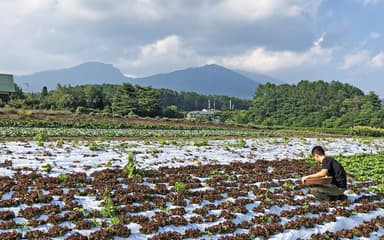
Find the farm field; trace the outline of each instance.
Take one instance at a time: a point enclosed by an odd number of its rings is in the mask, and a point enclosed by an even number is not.
[[[137,139],[148,138],[178,138],[183,137],[188,138],[195,137],[199,138],[204,137],[216,137],[220,138],[227,137],[241,137],[245,138],[266,137],[321,136],[325,137],[338,136],[372,136],[377,137],[384,136],[384,131],[381,129],[363,127],[345,128],[300,128],[272,127],[248,125],[226,124],[186,121],[139,119],[116,119],[116,121],[109,119],[97,121],[97,119],[84,119],[74,115],[75,119],[65,120],[59,117],[52,119],[24,119],[19,120],[5,119],[0,119],[0,137],[5,138],[31,138],[39,134],[43,134],[51,138],[60,138],[64,136],[68,138],[78,137],[83,138],[123,138]]]
[[[63,239],[249,239],[260,238],[283,239],[334,239],[341,238],[382,239],[384,235],[383,162],[384,138],[256,138],[252,139],[214,140],[190,140],[100,141],[59,140],[55,141],[14,141],[0,142],[0,194],[0,239],[42,238]],[[319,203],[299,182],[300,177],[319,170],[319,166],[305,158],[314,145],[325,146],[328,155],[332,155],[343,163],[346,169],[358,178],[349,182],[348,200]]]

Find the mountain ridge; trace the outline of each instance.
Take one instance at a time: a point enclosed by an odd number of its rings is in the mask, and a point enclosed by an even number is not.
[[[215,95],[225,95],[248,99],[253,96],[257,87],[262,81],[258,81],[245,76],[238,72],[219,65],[213,64],[196,67],[191,67],[170,72],[155,74],[145,77],[134,78],[126,76],[117,68],[110,64],[98,62],[87,62],[71,67],[37,72],[29,75],[15,76],[15,82],[27,92],[40,92],[45,85],[50,90],[54,90],[58,84],[72,86],[90,84],[101,84],[105,83],[112,84],[120,84],[127,82],[144,86],[151,86],[155,88],[166,88],[178,91],[196,92],[200,94]],[[262,75],[265,78],[272,79],[272,78]]]
[[[131,81],[138,85],[151,86],[155,88],[169,88],[178,91],[188,91],[197,92],[203,94],[215,94],[232,96],[244,98],[251,98],[253,95],[259,83],[231,70],[215,64],[211,64],[198,67],[192,67],[167,73],[157,74],[142,78],[136,78]]]
[[[73,67],[51,70],[42,71],[38,72],[28,75],[19,76],[15,76],[15,82],[21,86],[25,91],[29,91],[38,92],[45,86],[50,90],[54,90],[58,84],[67,85],[71,85],[73,86],[87,84],[99,84],[103,82],[107,82],[113,84],[118,84],[129,79],[121,73],[119,69],[115,68],[112,64],[108,64],[97,62],[86,62]]]

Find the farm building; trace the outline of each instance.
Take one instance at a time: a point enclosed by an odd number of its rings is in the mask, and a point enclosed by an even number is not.
[[[7,102],[8,101],[11,94],[11,93],[15,92],[15,87],[14,82],[13,75],[7,74],[0,74],[0,98],[3,102]]]
[[[200,111],[192,111],[187,113],[187,118],[191,119],[195,119],[201,117],[207,117],[208,119],[215,120],[219,120],[219,119],[216,115],[215,117],[215,113],[219,112],[221,111],[215,110],[210,110],[204,109]]]

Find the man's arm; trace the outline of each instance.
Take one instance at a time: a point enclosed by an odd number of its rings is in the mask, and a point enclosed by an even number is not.
[[[309,175],[302,177],[301,181],[302,181],[303,184],[306,179],[319,178],[327,176],[327,171],[329,170],[325,169],[321,169],[319,172]]]

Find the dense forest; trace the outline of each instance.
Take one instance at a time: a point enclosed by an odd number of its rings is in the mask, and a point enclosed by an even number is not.
[[[297,126],[326,127],[342,127],[361,126],[384,127],[384,108],[378,96],[372,92],[365,94],[359,89],[348,84],[343,84],[339,82],[335,81],[329,83],[322,81],[311,82],[307,81],[302,81],[295,85],[287,85],[289,84],[276,85],[268,83],[264,85],[260,85],[256,91],[252,105],[243,121],[251,122],[255,124],[268,125]]]
[[[269,83],[259,85],[252,101],[226,96],[209,96],[191,92],[179,92],[167,89],[156,89],[149,87],[143,87],[126,83],[119,85],[105,84],[99,85],[66,86],[58,85],[56,89],[48,92],[45,86],[40,93],[24,93],[16,84],[16,91],[7,105],[15,108],[32,109],[65,110],[80,114],[102,114],[108,116],[129,116],[152,117],[184,118],[187,112],[211,107],[221,111],[217,113],[222,122],[272,126],[305,127],[322,127],[333,128],[357,126],[367,126],[384,128],[384,107],[378,96],[372,92],[365,94],[359,89],[353,86],[335,81],[331,82],[320,81],[312,82],[304,80],[292,85],[286,84],[277,85]]]
[[[203,95],[192,92],[178,92],[167,89],[157,89],[124,83],[120,85],[105,84],[98,85],[63,86],[58,84],[56,89],[48,92],[45,86],[40,93],[25,93],[16,85],[16,93],[13,94],[8,104],[11,107],[27,109],[66,110],[80,114],[98,114],[121,116],[160,117],[179,118],[184,117],[186,112],[210,108],[223,111],[229,110],[231,104],[231,109],[246,110],[251,106],[251,101],[232,97],[217,95]],[[4,102],[0,105],[4,106]]]

